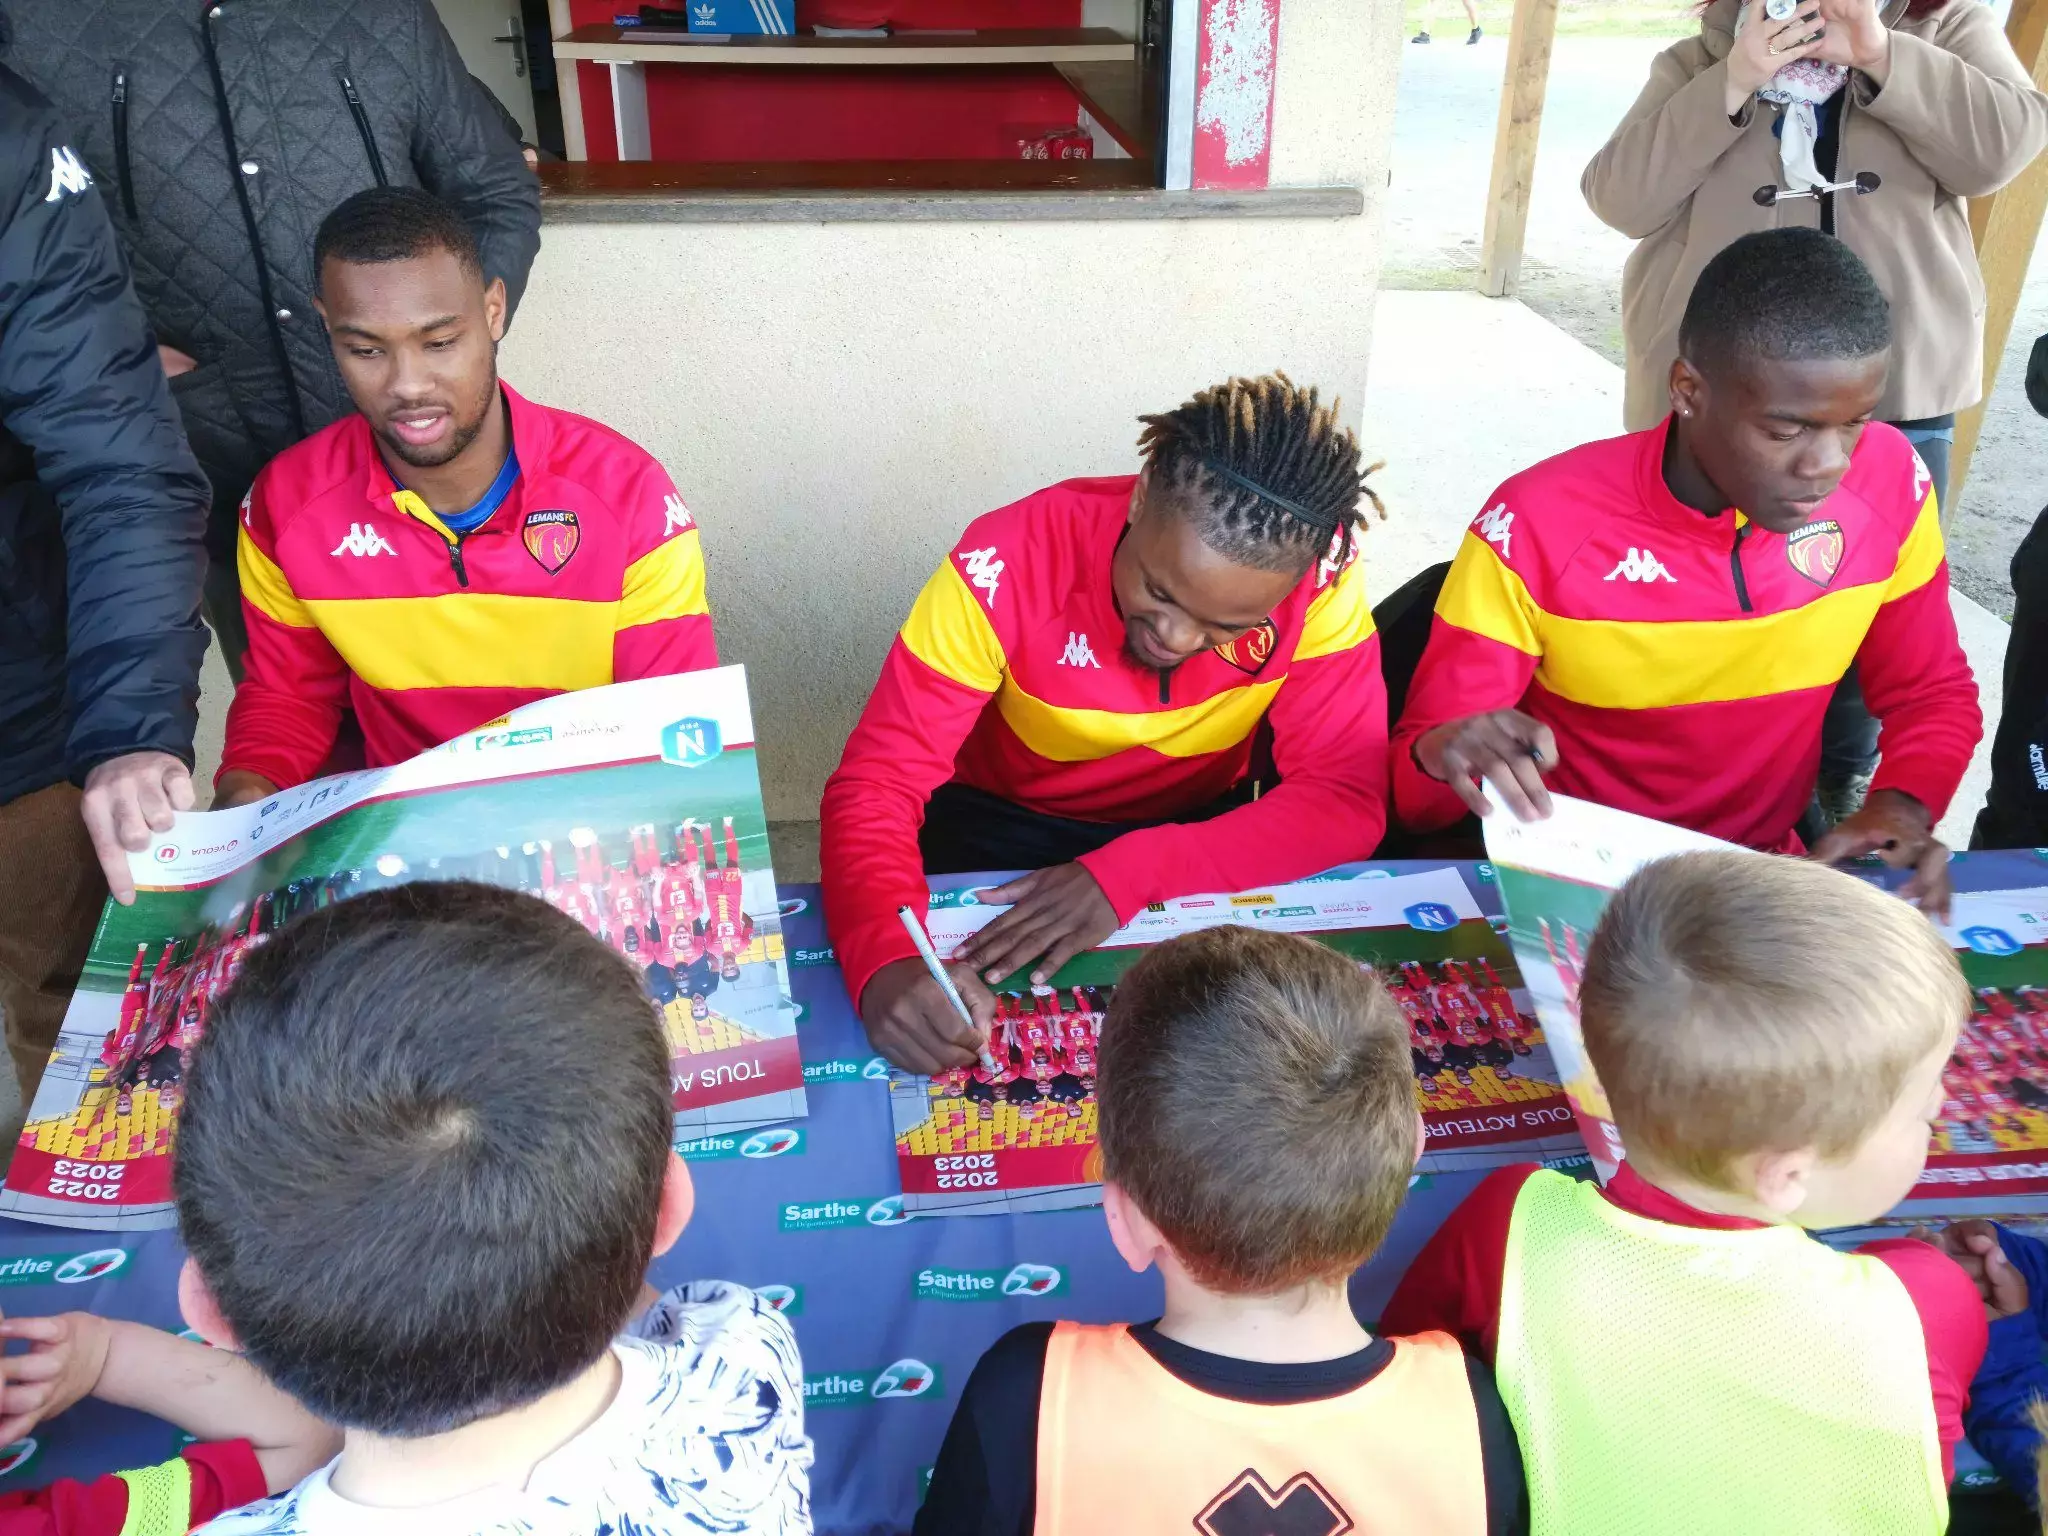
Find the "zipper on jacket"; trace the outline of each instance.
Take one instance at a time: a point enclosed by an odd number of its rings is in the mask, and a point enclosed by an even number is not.
[[[294,430],[297,438],[309,436],[298,384],[280,322],[281,317],[257,213],[250,196],[247,176],[230,175],[243,223],[272,350],[283,383]],[[223,9],[217,5],[210,10],[201,34],[221,137],[231,167],[242,159],[219,57],[217,29],[222,23]]]
[[[116,175],[122,208],[130,221],[137,221],[139,217],[131,179],[129,144],[128,103],[128,76],[124,67],[117,66],[113,75],[111,90],[112,127]]]
[[[357,88],[349,75],[338,71],[336,77],[342,89],[363,144],[376,184],[381,188],[389,184],[367,113]]]
[[[1740,609],[1746,613],[1753,611],[1741,557],[1742,547],[1753,526],[1745,522],[1738,526],[1730,554],[1730,564],[1734,587]]]
[[[1170,701],[1170,687],[1172,675],[1172,669],[1160,669],[1158,673],[1159,689],[1159,701],[1163,706]]]
[[[447,547],[451,569],[460,587],[467,588],[469,584],[461,548],[461,539],[457,538],[447,542]]]

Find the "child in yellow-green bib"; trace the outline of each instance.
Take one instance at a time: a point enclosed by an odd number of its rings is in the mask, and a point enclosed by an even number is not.
[[[1971,1000],[1951,949],[1918,910],[1856,879],[1816,865],[1743,853],[1695,853],[1647,865],[1610,902],[1587,954],[1579,995],[1585,1044],[1627,1148],[1627,1161],[1605,1189],[1527,1165],[1491,1174],[1429,1242],[1385,1311],[1386,1331],[1447,1330],[1492,1363],[1524,1456],[1534,1534],[1884,1536],[1945,1530],[1948,1480],[1969,1384],[1986,1345],[1986,1309],[1968,1275],[1937,1247],[1902,1237],[1843,1254],[1810,1238],[1808,1230],[1866,1224],[1891,1210],[1915,1184],[1942,1101],[1941,1074]]]

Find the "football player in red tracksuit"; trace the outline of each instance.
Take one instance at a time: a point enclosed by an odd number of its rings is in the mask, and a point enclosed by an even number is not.
[[[987,983],[1030,963],[1035,985],[1154,900],[1290,880],[1371,852],[1383,833],[1385,698],[1357,536],[1364,493],[1356,441],[1310,391],[1277,377],[1232,381],[1146,422],[1140,475],[1063,482],[974,521],[916,600],[821,801],[821,855],[826,917],[847,985],[877,1050],[901,1067],[931,1073],[965,1061],[988,1034],[996,1004]],[[896,913],[928,909],[927,873],[1021,868],[1038,871],[985,894],[1007,910],[968,941],[953,971],[975,1023],[961,1021],[921,962]],[[1278,784],[1248,803],[1253,739],[1269,730]]]
[[[739,977],[741,957],[752,942],[755,924],[742,903],[743,873],[732,818],[724,820],[726,864],[720,867],[709,827],[703,828],[703,863],[707,897],[707,918],[700,919],[698,931],[719,961],[719,975],[729,982]]]
[[[1813,856],[1832,861],[1874,851],[1915,872],[1905,891],[1936,911],[1947,907],[1946,852],[1933,836],[1982,733],[1976,688],[1956,633],[1937,506],[1926,469],[1898,430],[1869,420],[1886,385],[1892,331],[1884,298],[1855,254],[1810,228],[1745,235],[1702,271],[1687,310],[1670,384],[1673,414],[1653,430],[1577,448],[1508,480],[1470,527],[1441,591],[1431,636],[1390,746],[1395,812],[1404,827],[1427,832],[1484,809],[1480,778],[1522,819],[1549,814],[1548,787],[1763,850],[1800,852],[1796,826],[1813,797],[1826,704],[1853,661],[1882,730],[1882,762],[1865,806],[1816,843]]]
[[[506,316],[502,282],[485,283],[469,228],[447,207],[419,189],[373,188],[344,201],[322,224],[314,245],[319,299],[336,362],[358,411],[276,457],[260,474],[242,508],[238,558],[250,641],[245,676],[230,706],[215,805],[239,804],[318,775],[334,750],[343,711],[354,710],[369,767],[399,762],[529,702],[562,692],[716,665],[697,526],[659,463],[601,424],[524,400],[496,378],[495,350]]]

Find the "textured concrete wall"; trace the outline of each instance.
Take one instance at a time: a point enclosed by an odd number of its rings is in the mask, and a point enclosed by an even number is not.
[[[1059,478],[1131,470],[1137,414],[1169,407],[1216,378],[1277,367],[1344,396],[1353,419],[1364,390],[1398,56],[1399,0],[1282,0],[1273,183],[1365,187],[1364,217],[1047,223],[623,224],[552,225],[501,364],[506,377],[537,399],[597,416],[641,442],[665,462],[702,523],[721,655],[749,666],[771,816],[808,817],[910,599],[968,520]]]

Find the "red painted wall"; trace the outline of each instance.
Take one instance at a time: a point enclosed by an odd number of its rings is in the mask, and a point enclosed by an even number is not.
[[[1052,68],[848,68],[649,65],[646,76],[653,159],[693,161],[1012,158],[1016,153],[1014,128],[1074,123],[1079,102]],[[897,27],[1069,27],[1081,24],[1081,0],[799,0],[799,30],[817,22],[865,25],[884,18]],[[616,159],[608,70],[600,65],[578,64],[589,156],[593,160]],[[610,23],[615,14],[637,9],[637,0],[572,0],[573,18],[578,25]]]

